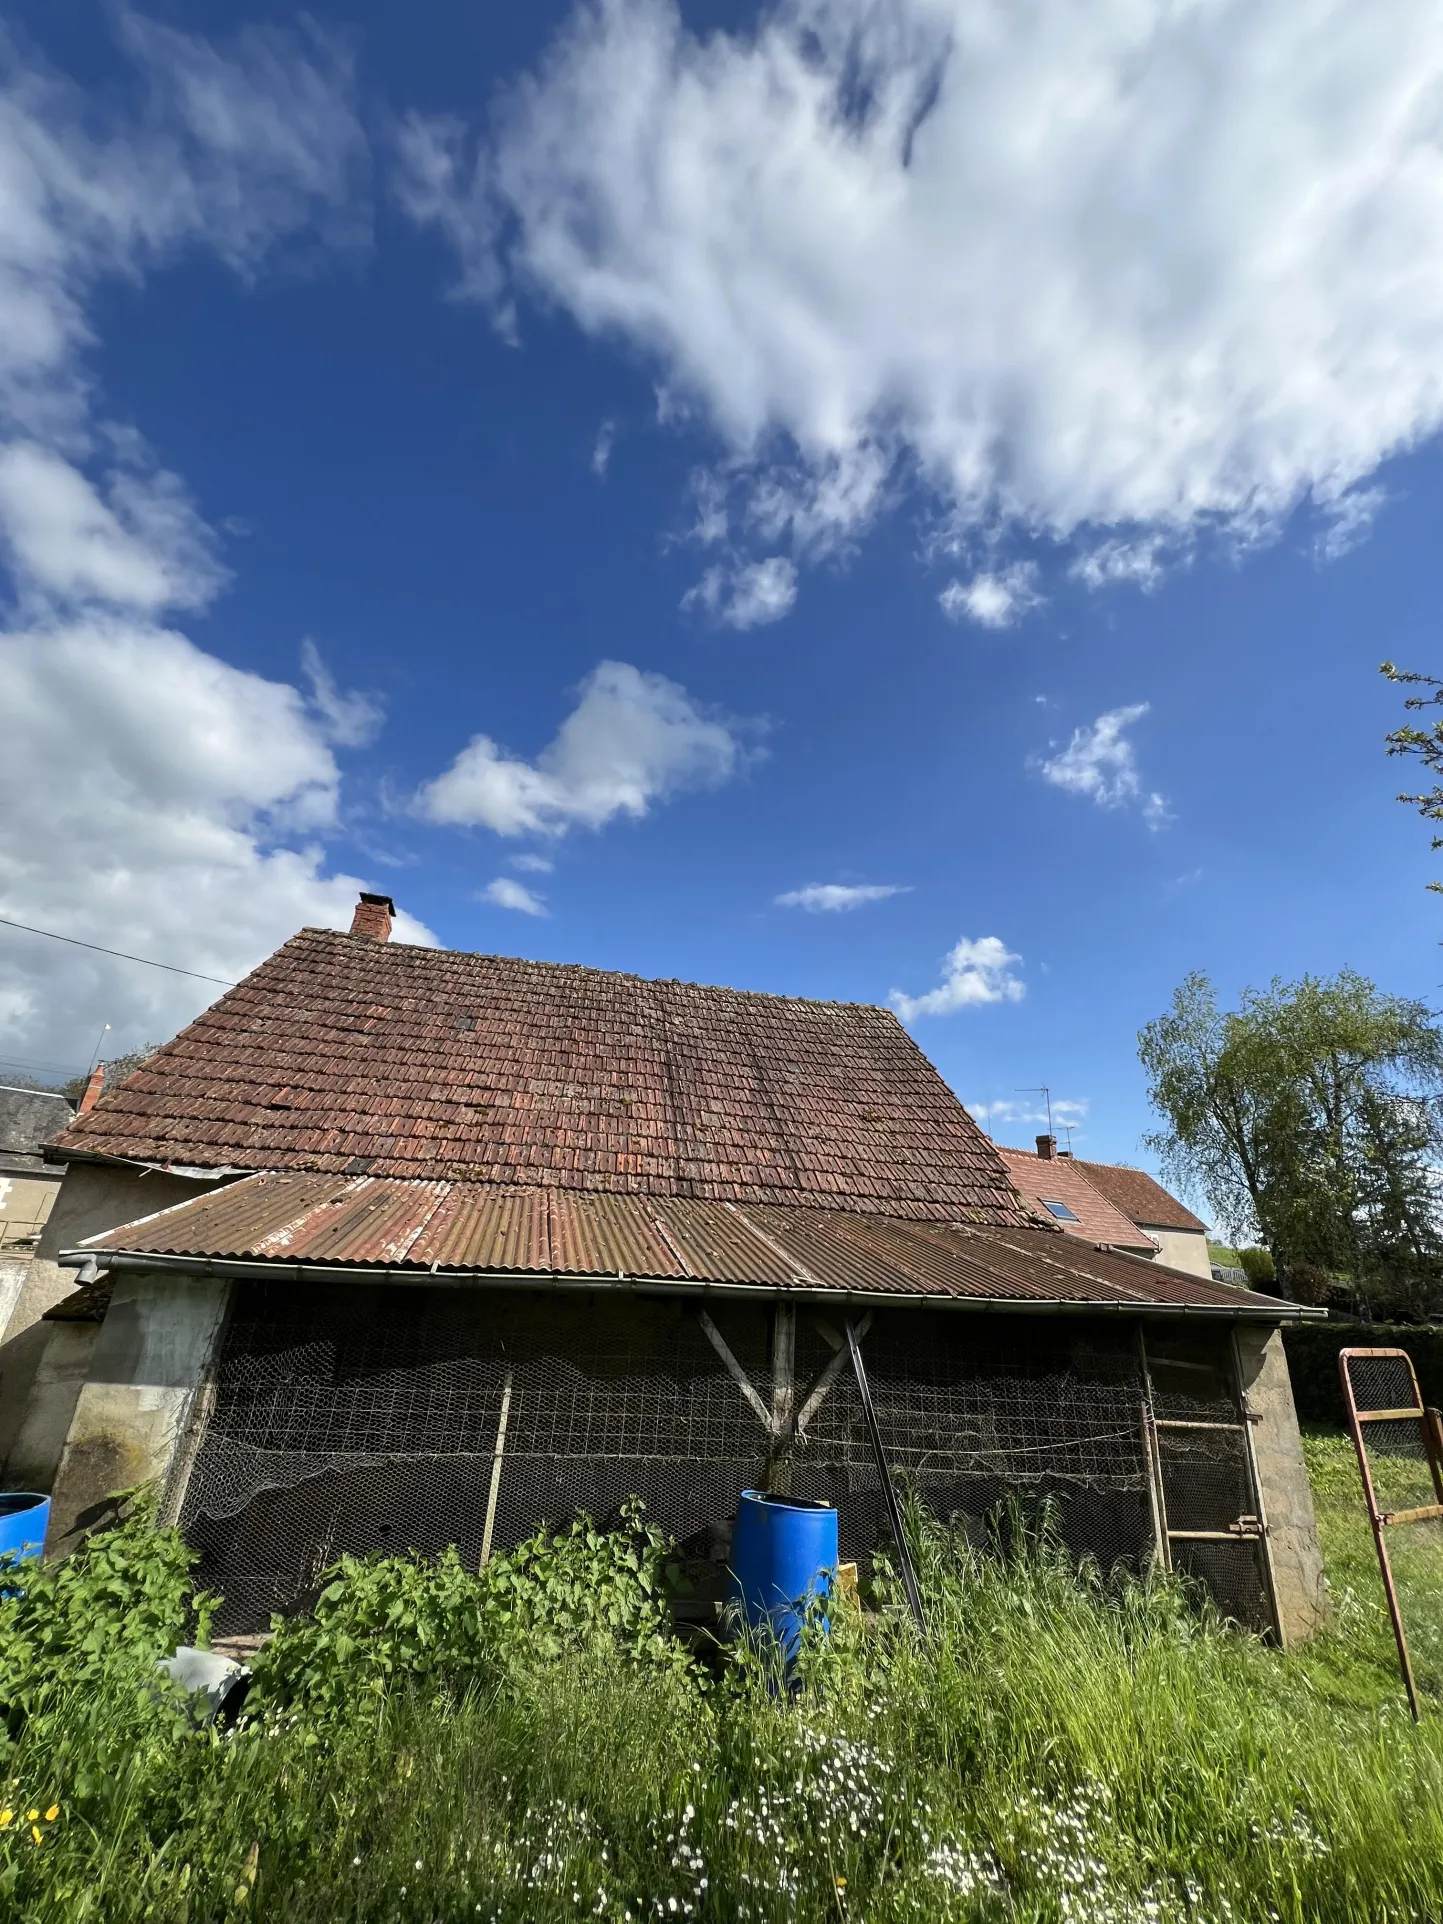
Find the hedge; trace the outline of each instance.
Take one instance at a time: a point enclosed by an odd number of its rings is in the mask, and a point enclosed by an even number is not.
[[[1417,1325],[1331,1320],[1327,1322],[1284,1327],[1283,1337],[1298,1415],[1302,1421],[1342,1426],[1345,1419],[1338,1372],[1338,1353],[1344,1347],[1393,1347],[1405,1349],[1413,1361],[1425,1405],[1443,1408],[1443,1324]]]

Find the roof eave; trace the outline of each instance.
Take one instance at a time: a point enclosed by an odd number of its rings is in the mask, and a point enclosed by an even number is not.
[[[485,1287],[591,1293],[603,1290],[650,1296],[717,1297],[732,1300],[800,1301],[872,1308],[926,1308],[988,1313],[1179,1318],[1278,1323],[1325,1320],[1328,1312],[1274,1299],[1254,1298],[1234,1305],[1103,1299],[989,1297],[815,1287],[800,1283],[782,1285],[641,1276],[622,1272],[575,1274],[557,1272],[313,1262],[273,1258],[244,1259],[123,1251],[99,1252],[78,1247],[59,1253],[58,1266],[74,1268],[97,1261],[114,1270],[163,1272],[228,1280],[361,1283],[429,1287]]]

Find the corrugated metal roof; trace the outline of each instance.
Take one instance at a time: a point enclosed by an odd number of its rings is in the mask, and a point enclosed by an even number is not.
[[[283,1173],[257,1175],[97,1237],[83,1245],[87,1253],[266,1264],[526,1276],[619,1277],[656,1283],[727,1285],[885,1297],[1162,1307],[1292,1313],[1270,1299],[1097,1248],[1038,1226],[1006,1230],[816,1209],[581,1194],[559,1190],[367,1177],[341,1178]]]

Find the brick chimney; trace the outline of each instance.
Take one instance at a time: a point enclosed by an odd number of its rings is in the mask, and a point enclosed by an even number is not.
[[[106,1072],[104,1063],[98,1063],[91,1071],[77,1109],[77,1116],[84,1116],[93,1109],[103,1092]]]
[[[389,896],[362,892],[355,910],[350,932],[354,935],[366,936],[382,942],[389,941],[395,911],[394,902]]]
[[[1039,1159],[1048,1161],[1053,1160],[1057,1153],[1056,1137],[1050,1134],[1041,1134],[1036,1137],[1036,1151]]]

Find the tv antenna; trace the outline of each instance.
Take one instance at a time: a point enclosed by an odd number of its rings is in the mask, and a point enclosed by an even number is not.
[[[1054,1134],[1050,1093],[1050,1087],[1046,1085],[1037,1085],[1026,1088],[1019,1088],[1017,1093],[1041,1093],[1045,1099],[1049,1137]]]

